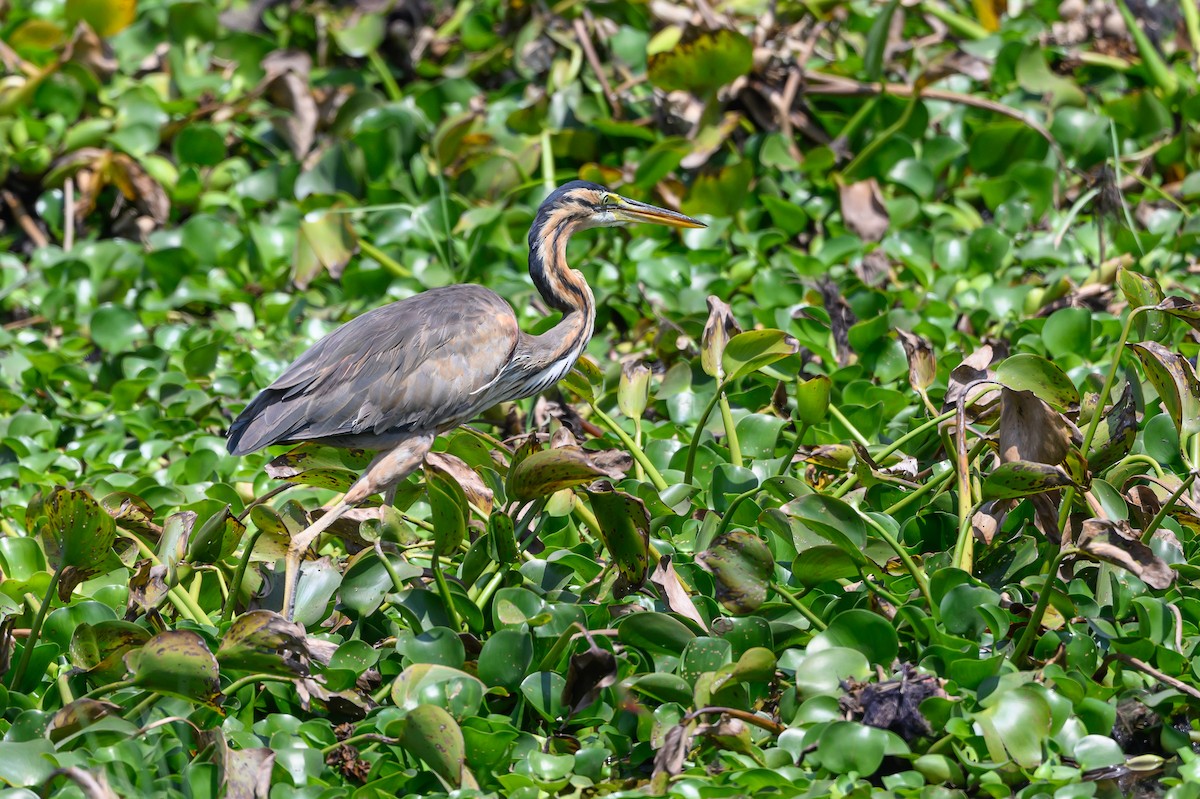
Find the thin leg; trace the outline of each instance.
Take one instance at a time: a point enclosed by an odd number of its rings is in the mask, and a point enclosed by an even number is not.
[[[394,485],[385,490],[383,504],[386,506],[393,506],[394,504],[398,486]]]
[[[307,528],[294,536],[289,545],[285,560],[284,615],[291,622],[294,618],[297,586],[300,574],[300,565],[305,553],[313,542],[339,518],[349,510],[369,497],[381,491],[387,491],[394,496],[393,487],[414,471],[422,462],[432,445],[435,436],[430,434],[416,436],[403,442],[392,450],[379,454],[336,506]]]

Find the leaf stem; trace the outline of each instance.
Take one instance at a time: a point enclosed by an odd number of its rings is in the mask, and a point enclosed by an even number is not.
[[[727,397],[723,392],[719,396],[719,404],[730,453],[730,461],[735,466],[742,467],[744,463],[736,430],[736,426]]]
[[[784,476],[790,468],[791,465],[802,445],[802,441],[810,426],[807,422],[802,422],[792,446],[780,466],[777,472],[777,476]]]
[[[401,278],[412,278],[412,272],[363,237],[358,237],[358,246],[363,253],[377,262],[394,275]]]
[[[699,442],[704,428],[712,412],[720,401],[724,387],[722,383],[718,382],[715,393],[703,410],[701,416],[696,425],[689,447],[684,476],[683,484],[691,484],[694,474],[696,457],[698,452]]]
[[[1026,656],[1034,641],[1048,607],[1051,593],[1062,561],[1067,555],[1075,552],[1075,548],[1066,548],[1059,551],[1051,562],[1042,591],[1039,595],[1038,601],[1020,638],[1014,648],[1010,660],[1017,664],[1018,668],[1023,668],[1026,661]]]
[[[231,620],[248,566],[251,555],[256,544],[262,533],[262,529],[256,529],[247,540],[244,548],[243,555],[239,560],[221,615],[222,621],[227,622]]]
[[[859,516],[864,519],[895,552],[907,570],[911,575],[928,604],[932,612],[934,605],[927,576],[922,568],[916,564],[907,550],[892,534],[869,514],[855,508]]]
[[[1155,306],[1140,306],[1130,311],[1123,326],[1122,332],[1112,357],[1112,362],[1098,397],[1096,409],[1092,416],[1086,429],[1080,449],[1081,454],[1086,458],[1089,452],[1108,398],[1116,378],[1128,339],[1132,331],[1133,322],[1138,314],[1151,309]],[[1059,512],[1058,529],[1060,536],[1066,529],[1076,493],[1074,485],[1065,488]]]
[[[777,593],[789,604],[808,620],[812,626],[818,630],[823,631],[827,629],[827,625],[809,608],[801,602],[782,585],[776,581],[772,581],[768,584]]]
[[[902,448],[911,441],[928,430],[954,417],[956,413],[954,409],[927,420],[912,430],[906,433],[884,448],[874,456],[877,461],[881,461]],[[857,482],[858,476],[852,473],[847,476],[844,484],[836,489],[832,494],[835,498],[842,498]]]
[[[445,605],[454,629],[458,631],[462,631],[462,622],[454,605],[454,601],[440,563],[439,554],[435,548],[431,561],[431,567],[436,585]]]
[[[830,404],[828,409],[830,414],[849,431],[852,438],[865,447],[869,447],[870,443],[862,434],[842,413],[835,405]]]
[[[643,467],[651,481],[659,491],[665,490],[669,485],[642,449],[620,426],[617,422],[597,406],[596,402],[590,402],[590,407],[603,424],[619,438],[635,460]]]
[[[1172,506],[1177,502],[1190,487],[1197,477],[1197,472],[1192,470],[1179,486],[1162,505],[1143,531],[1141,538],[1142,543],[1148,545],[1152,539],[1154,533],[1161,524]]]
[[[264,673],[248,675],[233,682],[221,692],[227,696],[232,696],[242,689],[250,685],[258,683],[292,683],[294,678],[286,676]]]
[[[14,690],[19,690],[32,657],[32,653],[38,641],[41,629],[49,608],[52,603],[55,592],[66,564],[60,563],[53,573],[43,600],[38,608],[23,649],[21,657],[10,683]]]

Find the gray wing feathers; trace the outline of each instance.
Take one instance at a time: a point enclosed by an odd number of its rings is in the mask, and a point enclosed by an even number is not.
[[[465,413],[472,413],[480,398],[471,394],[493,380],[509,361],[520,333],[511,309],[497,294],[480,286],[462,285],[431,290],[371,311],[338,328],[299,357],[284,373],[247,406],[229,430],[229,450],[240,455],[279,442],[362,435],[362,446],[370,449],[370,436],[411,431],[433,432]]]

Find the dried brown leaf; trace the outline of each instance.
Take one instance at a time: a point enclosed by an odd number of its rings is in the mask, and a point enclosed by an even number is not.
[[[1002,462],[1025,461],[1055,465],[1061,464],[1065,461],[1074,441],[1081,440],[1082,436],[1072,423],[1031,392],[1001,388],[1001,413],[999,425],[999,451]]]
[[[462,488],[468,500],[486,514],[490,515],[494,502],[494,494],[477,472],[461,459],[448,453],[429,452],[424,459],[426,465],[454,479]]]
[[[1170,587],[1175,581],[1177,573],[1140,540],[1137,532],[1131,529],[1127,522],[1094,518],[1084,521],[1077,545],[1080,552],[1090,559],[1107,562],[1124,568],[1136,575],[1150,587],[1161,590]]]
[[[846,228],[866,242],[879,242],[888,230],[890,221],[878,182],[873,177],[866,180],[840,186],[839,190],[842,215]]]
[[[664,555],[659,560],[650,577],[651,583],[657,587],[670,610],[693,621],[702,629],[708,630],[708,626],[697,610],[680,578],[674,569],[670,555]]]
[[[909,371],[909,382],[916,391],[923,392],[935,380],[937,371],[936,360],[931,344],[923,338],[903,330],[897,330],[897,335],[904,349],[908,363]]]

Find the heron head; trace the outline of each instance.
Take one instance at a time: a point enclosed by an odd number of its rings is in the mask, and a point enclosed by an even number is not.
[[[585,181],[572,181],[558,188],[548,196],[541,206],[538,217],[546,222],[553,220],[570,221],[578,228],[611,227],[634,223],[648,223],[683,228],[706,228],[705,223],[674,211],[627,198],[613,192],[598,184]]]

